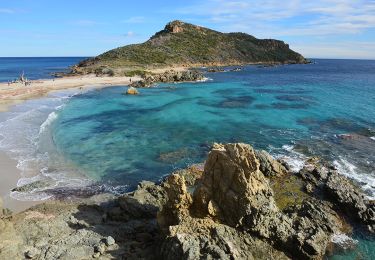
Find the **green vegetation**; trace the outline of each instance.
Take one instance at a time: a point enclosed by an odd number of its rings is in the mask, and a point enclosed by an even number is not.
[[[124,74],[125,76],[130,77],[139,76],[143,77],[150,74],[153,74],[144,70],[133,70],[131,71],[126,71]]]
[[[270,183],[272,188],[274,192],[275,201],[278,207],[282,210],[290,206],[297,205],[301,205],[304,199],[308,198],[308,195],[304,191],[304,182],[299,178],[293,174],[288,174],[285,176],[272,178]]]
[[[305,63],[306,61],[304,57],[290,49],[288,45],[281,41],[269,39],[261,40],[244,33],[223,33],[179,21],[174,21],[166,25],[165,29],[157,33],[144,43],[130,45],[114,49],[104,53],[94,58],[83,61],[75,68],[77,73],[82,72],[92,72],[99,67],[109,67],[117,70],[129,71],[129,75],[136,71],[151,68],[166,67],[172,65],[193,65],[198,66],[248,64],[251,63]]]

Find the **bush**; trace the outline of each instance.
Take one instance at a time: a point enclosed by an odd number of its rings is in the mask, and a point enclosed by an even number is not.
[[[142,70],[134,70],[132,71],[126,71],[124,74],[125,76],[130,77],[138,76],[145,77],[145,76],[147,73],[146,71]]]

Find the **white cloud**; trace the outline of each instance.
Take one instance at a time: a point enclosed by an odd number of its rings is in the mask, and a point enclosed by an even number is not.
[[[375,28],[375,1],[361,0],[357,1],[345,0],[325,0],[307,1],[301,0],[279,1],[280,0],[247,1],[207,0],[205,3],[177,10],[178,13],[188,15],[197,15],[210,22],[216,24],[219,29],[223,29],[227,31],[236,31],[238,27],[246,32],[264,35],[265,33],[269,32],[270,35],[276,33],[284,32],[288,35],[318,35],[341,34],[354,34],[370,28]],[[293,24],[287,20],[294,19]],[[265,32],[264,28],[268,28],[267,32]]]
[[[128,31],[124,36],[128,38],[135,36],[135,33],[132,31]]]

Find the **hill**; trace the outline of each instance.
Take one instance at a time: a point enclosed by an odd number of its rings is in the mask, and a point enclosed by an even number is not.
[[[174,21],[167,24],[163,30],[158,32],[147,41],[143,43],[129,45],[111,50],[93,58],[83,61],[73,68],[73,72],[78,73],[90,73],[109,74],[130,73],[130,71],[173,66],[183,66],[187,67],[202,66],[241,65],[245,64],[258,63],[274,64],[303,63],[307,62],[303,56],[289,48],[289,45],[282,41],[271,39],[258,39],[250,35],[243,33],[223,33],[202,27],[180,21]]]

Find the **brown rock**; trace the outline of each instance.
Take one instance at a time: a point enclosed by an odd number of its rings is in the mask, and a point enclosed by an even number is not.
[[[267,180],[259,169],[259,161],[257,160],[255,152],[251,146],[246,144],[227,144],[225,145],[215,144],[208,157],[200,186],[194,191],[194,208],[198,211],[197,214],[206,215],[213,209],[213,204],[216,213],[221,212],[219,217],[231,226],[236,226],[241,225],[244,220],[257,212],[263,205],[268,205],[272,208],[276,208],[272,195],[272,191]]]
[[[184,177],[177,174],[173,174],[169,176],[164,184],[165,189],[167,194],[168,200],[162,209],[157,215],[157,219],[159,224],[162,228],[167,228],[170,226],[176,225],[190,215],[189,210],[192,203],[192,196],[188,193]]]
[[[129,87],[126,92],[127,95],[138,95],[139,93],[137,89],[133,87]]]

